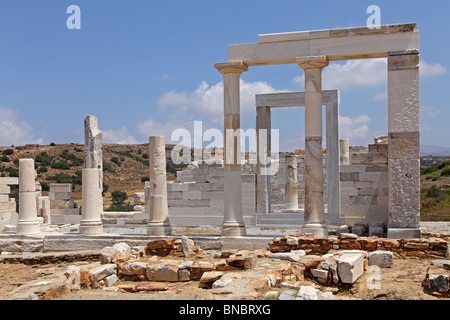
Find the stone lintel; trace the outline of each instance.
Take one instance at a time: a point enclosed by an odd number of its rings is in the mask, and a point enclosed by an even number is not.
[[[381,34],[387,34],[407,32],[411,32],[416,31],[417,23],[407,23],[403,24],[399,24],[383,25],[378,28],[360,27],[355,27],[334,29],[330,29],[306,31],[292,32],[268,34],[263,34],[259,35],[259,43],[291,41],[297,41],[322,38],[341,37],[346,37],[363,36]]]

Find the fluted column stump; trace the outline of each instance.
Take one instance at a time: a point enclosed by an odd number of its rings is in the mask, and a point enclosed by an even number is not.
[[[95,168],[86,168],[82,170],[82,215],[79,230],[79,234],[90,235],[103,234],[103,227],[101,217],[103,210],[103,201],[102,194],[100,190],[100,178],[99,169]]]
[[[147,234],[155,236],[166,236],[171,234],[171,228],[168,215],[167,185],[166,176],[166,161],[165,140],[165,136],[153,136],[149,138],[150,172],[149,201],[149,220],[147,228]]]
[[[40,224],[37,215],[36,188],[35,180],[36,178],[36,172],[34,166],[34,159],[19,159],[19,216],[16,230],[16,234],[23,235],[40,233]]]
[[[302,233],[312,233],[321,236],[327,236],[328,232],[325,220],[324,203],[323,174],[322,139],[322,69],[328,65],[328,60],[326,56],[299,57],[295,60],[301,68],[305,70],[305,200],[304,225],[302,228]]]
[[[341,139],[340,142],[340,165],[349,165],[350,163],[349,141],[348,139],[347,139]]]
[[[290,155],[285,157],[286,175],[285,192],[286,202],[285,211],[292,211],[294,212],[299,211],[298,204],[298,163],[297,161],[298,157],[294,155]]]

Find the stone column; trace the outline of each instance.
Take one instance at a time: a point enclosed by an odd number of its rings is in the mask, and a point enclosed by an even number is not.
[[[16,230],[16,234],[24,235],[29,234],[35,234],[40,232],[39,221],[37,217],[36,188],[35,178],[36,180],[36,172],[34,166],[34,159],[19,159],[19,216]]]
[[[286,205],[285,209],[287,210],[298,211],[298,163],[297,161],[298,157],[294,155],[290,155],[285,157],[286,174],[285,193],[286,201]]]
[[[270,142],[271,138],[270,131],[271,133],[271,115],[270,108],[266,107],[257,107],[256,123],[257,145],[256,183],[256,212],[266,214],[271,212],[270,197],[271,192],[270,187],[270,168],[271,146]]]
[[[349,141],[348,139],[341,139],[340,142],[340,164],[343,165],[349,165],[350,163]]]
[[[102,193],[103,191],[103,168],[102,145],[102,133],[98,127],[98,119],[96,116],[88,115],[85,120],[84,123],[85,149],[85,168],[95,168],[99,169],[99,186]]]
[[[166,175],[166,161],[165,138],[164,136],[153,136],[149,138],[150,172],[149,202],[150,214],[147,230],[147,235],[162,236],[171,235],[171,229],[168,214],[167,186]]]
[[[90,235],[103,234],[103,227],[101,219],[101,215],[103,212],[103,200],[100,188],[99,169],[95,168],[86,168],[82,170],[82,215],[79,230],[80,234]]]
[[[242,213],[242,195],[241,174],[240,143],[240,75],[244,72],[248,71],[248,67],[242,62],[227,62],[215,64],[215,68],[222,73],[224,80],[224,142],[224,220],[222,226],[222,236],[245,236],[246,230]]]
[[[340,198],[340,147],[339,116],[340,94],[337,89],[334,94],[326,100],[326,156],[327,178],[326,177],[327,185],[327,212],[325,216],[327,225],[341,225],[340,210],[341,205]]]
[[[328,65],[328,60],[326,56],[317,56],[315,57],[302,57],[296,59],[297,63],[305,72],[305,200],[304,225],[302,229],[302,233],[313,233],[317,235],[324,236],[328,235],[325,219],[324,206],[323,169],[322,142],[322,69]]]
[[[419,50],[410,50],[399,52],[391,52],[388,56],[388,131],[389,135],[388,152],[389,156],[388,163],[388,190],[389,194],[388,211],[388,238],[421,238],[420,224],[420,95],[419,72]]]

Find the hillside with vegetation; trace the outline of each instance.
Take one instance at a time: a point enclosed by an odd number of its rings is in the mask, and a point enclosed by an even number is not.
[[[450,157],[421,157],[421,221],[450,221]]]
[[[84,145],[76,144],[67,144],[57,145],[53,144],[45,146],[35,146],[31,148],[0,147],[0,176],[7,177],[18,177],[19,172],[18,167],[20,158],[31,158],[35,160],[35,167],[38,174],[37,180],[41,183],[43,195],[47,195],[50,183],[71,183],[73,187],[72,197],[81,205],[81,194],[82,172],[84,165]],[[128,145],[103,144],[104,204],[107,209],[114,203],[112,195],[115,191],[126,192],[126,198],[123,204],[133,203],[133,192],[143,192],[145,181],[149,179],[149,163],[148,144]],[[421,158],[421,221],[450,221],[450,157],[427,156]],[[173,145],[166,145],[167,167],[167,181],[176,181],[176,171],[183,170],[183,166],[175,166],[170,159]],[[11,193],[13,197],[18,193],[17,188],[13,187]]]
[[[11,147],[0,147],[0,176],[7,177],[18,177],[19,171],[19,159],[26,158],[31,158],[35,160],[35,167],[38,175],[37,179],[41,184],[44,196],[48,193],[50,183],[71,183],[73,188],[72,197],[81,205],[82,170],[85,162],[84,145],[76,144],[67,144],[59,145],[53,144],[46,146],[37,146],[27,149]],[[149,163],[148,144],[132,145],[103,144],[104,203],[107,208],[112,202],[111,194],[117,190],[127,192],[127,202],[133,203],[133,192],[143,192],[145,181],[149,179]],[[171,162],[170,157],[174,145],[166,145],[167,165],[167,178],[170,182],[176,179],[176,171],[183,170],[183,166],[176,166]],[[12,197],[17,192],[16,188],[12,188]]]

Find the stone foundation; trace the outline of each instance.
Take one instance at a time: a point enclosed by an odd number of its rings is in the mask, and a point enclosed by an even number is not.
[[[339,250],[361,250],[369,252],[380,251],[390,251],[396,253],[403,258],[411,258],[413,257],[431,259],[441,259],[448,256],[448,245],[447,241],[438,238],[426,239],[380,239],[377,237],[359,237],[353,234],[339,234],[338,236],[322,237],[317,237],[297,234],[293,234],[278,238],[273,239],[268,248],[271,252],[288,252],[294,250],[311,250],[311,254],[325,254]]]

